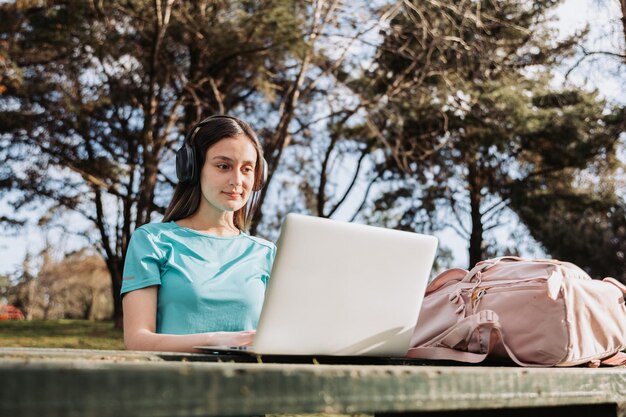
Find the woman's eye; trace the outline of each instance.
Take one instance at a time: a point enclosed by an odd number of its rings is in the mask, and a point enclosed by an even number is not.
[[[224,170],[228,169],[228,165],[224,164],[219,164],[217,165],[218,169],[223,170]]]
[[[242,170],[244,171],[242,172],[249,173],[253,172],[253,168],[251,167],[244,167]]]

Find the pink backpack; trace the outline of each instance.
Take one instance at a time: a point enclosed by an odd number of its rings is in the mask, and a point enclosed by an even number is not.
[[[615,279],[593,280],[581,269],[574,264],[552,260],[528,260],[512,257],[504,257],[480,262],[472,270],[454,269],[443,272],[429,284],[407,356],[414,358],[452,360],[477,364],[487,358],[509,358],[519,365],[541,367],[586,364],[590,366],[626,364],[626,354],[619,352],[626,347],[626,309],[624,297],[626,287]]]

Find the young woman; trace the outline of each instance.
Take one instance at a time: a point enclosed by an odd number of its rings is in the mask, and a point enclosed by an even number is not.
[[[212,116],[198,123],[185,138],[185,144],[177,153],[177,173],[179,181],[162,223],[145,224],[133,233],[126,256],[122,289],[124,318],[124,340],[127,348],[133,350],[174,351],[194,352],[193,345],[251,345],[276,249],[273,243],[244,233],[256,208],[258,192],[263,186],[266,168],[260,144],[254,132],[245,122],[231,116]]]

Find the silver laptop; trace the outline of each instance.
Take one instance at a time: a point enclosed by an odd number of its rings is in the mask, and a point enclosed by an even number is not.
[[[247,350],[255,354],[276,355],[321,355],[398,357],[406,354],[418,316],[437,248],[437,239],[431,236],[289,213],[283,223],[277,245],[278,249],[271,274],[253,346],[237,350]],[[200,346],[201,350],[221,350],[225,347]]]

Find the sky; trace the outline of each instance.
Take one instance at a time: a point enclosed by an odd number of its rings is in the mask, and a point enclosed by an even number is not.
[[[623,51],[619,4],[618,0],[565,0],[555,11],[554,27],[559,33],[559,37],[563,38],[577,30],[581,30],[587,23],[592,28],[588,47],[593,50]],[[597,90],[610,101],[626,103],[626,68],[606,61],[586,60],[565,79],[565,75],[576,60],[565,61],[554,80],[555,86],[571,83]],[[36,226],[30,226],[8,237],[5,229],[0,234],[0,274],[11,273],[21,269],[26,253],[37,254],[44,246],[46,238]],[[438,234],[441,243],[451,249],[454,257],[454,264],[463,267],[467,265],[467,243],[451,231],[445,231]],[[51,232],[48,237],[61,250],[66,252],[79,249],[84,244],[82,240],[61,235],[57,232]],[[10,213],[11,207],[4,200],[0,204],[0,215]],[[613,35],[609,37],[600,36],[608,25],[613,29]],[[498,232],[500,238],[505,239],[508,231],[502,230]]]

